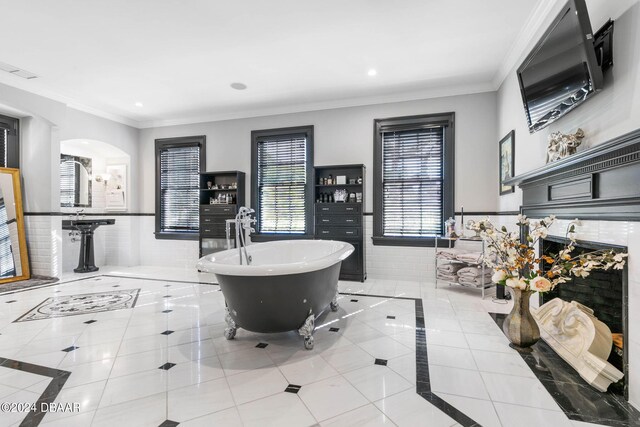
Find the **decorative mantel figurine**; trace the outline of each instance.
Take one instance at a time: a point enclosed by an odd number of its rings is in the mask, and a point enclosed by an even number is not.
[[[582,129],[578,128],[574,134],[563,134],[560,132],[554,132],[550,134],[547,150],[547,156],[546,163],[548,163],[565,158],[576,153],[577,149],[585,135]]]
[[[574,301],[569,302],[556,298],[535,309],[532,313],[540,328],[541,336],[555,351],[559,355],[575,369],[585,381],[601,392],[605,392],[611,383],[619,381],[623,376],[621,372],[607,361],[612,348],[612,335],[609,328],[595,317],[593,310]]]

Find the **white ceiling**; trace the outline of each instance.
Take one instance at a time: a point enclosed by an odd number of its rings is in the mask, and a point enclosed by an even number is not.
[[[327,0],[323,1],[273,0],[216,1],[212,0],[11,0],[0,0],[4,17],[0,30],[0,60],[39,75],[37,79],[25,80],[0,71],[0,81],[141,127],[154,125],[285,112],[493,90],[502,67],[535,14],[549,0],[401,0]],[[244,82],[249,88],[240,92],[229,87],[232,82]],[[379,73],[373,78],[366,74],[373,67]],[[144,108],[134,106],[142,101]]]

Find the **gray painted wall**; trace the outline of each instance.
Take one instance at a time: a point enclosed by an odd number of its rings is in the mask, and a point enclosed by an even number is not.
[[[142,212],[155,212],[154,139],[160,138],[202,134],[207,136],[207,171],[238,169],[247,173],[247,183],[251,183],[250,168],[250,134],[252,130],[307,125],[315,125],[315,165],[363,163],[367,166],[366,210],[371,212],[372,206],[373,119],[381,118],[454,111],[456,115],[456,181],[455,186],[456,210],[464,204],[465,210],[494,211],[496,207],[495,194],[497,190],[497,167],[496,98],[495,93],[478,94],[438,98],[417,101],[383,104],[262,117],[146,129],[140,130],[141,204]],[[251,195],[247,187],[247,201]]]

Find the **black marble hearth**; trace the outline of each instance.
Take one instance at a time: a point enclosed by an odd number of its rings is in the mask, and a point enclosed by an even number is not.
[[[570,419],[580,421],[616,427],[629,426],[640,426],[640,413],[619,394],[611,391],[604,393],[598,391],[586,383],[573,368],[552,350],[542,339],[532,347],[532,353],[520,355],[543,385]],[[498,325],[502,327],[506,314],[490,313]]]

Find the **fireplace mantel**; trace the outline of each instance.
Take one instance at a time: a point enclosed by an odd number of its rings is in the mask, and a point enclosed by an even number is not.
[[[523,190],[522,212],[530,217],[542,217],[553,214],[561,218],[572,218],[623,221],[640,221],[640,128],[585,151],[518,176],[505,181],[509,185],[517,185]]]

